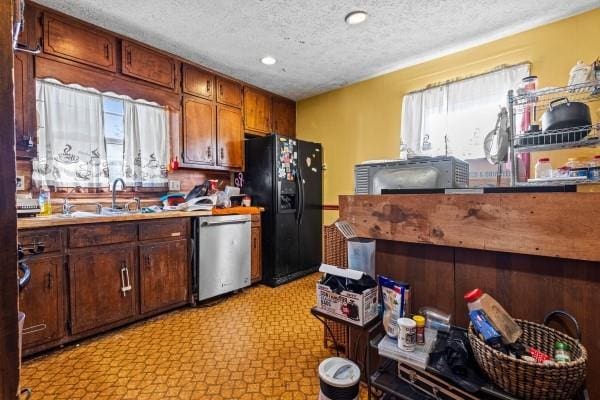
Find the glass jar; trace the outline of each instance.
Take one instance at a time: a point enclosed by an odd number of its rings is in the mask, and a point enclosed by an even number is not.
[[[535,178],[538,179],[547,179],[552,177],[552,167],[549,158],[540,158],[537,162],[535,166]]]
[[[570,362],[571,360],[571,356],[570,347],[567,343],[561,342],[556,342],[554,348],[554,361],[558,363],[563,363]]]

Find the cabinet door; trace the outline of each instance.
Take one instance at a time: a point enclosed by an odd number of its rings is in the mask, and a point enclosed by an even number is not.
[[[222,105],[217,105],[217,128],[218,162],[220,166],[235,168],[243,168],[243,149],[244,141],[242,115],[240,109]]]
[[[173,89],[175,86],[175,60],[167,56],[123,39],[122,44],[122,70],[123,74],[137,78],[166,87]]]
[[[96,251],[88,248],[72,253],[69,257],[69,266],[72,333],[76,334],[126,319],[135,316],[136,292],[136,280],[134,250],[134,246],[109,246]]]
[[[271,132],[271,113],[272,111],[271,96],[266,93],[251,88],[245,87],[244,90],[244,118],[246,131],[249,131],[257,133],[267,134]]]
[[[215,78],[213,74],[207,71],[185,64],[183,66],[183,81],[182,81],[184,93],[205,98],[210,100],[214,99],[214,80]]]
[[[25,349],[59,339],[64,336],[64,314],[63,273],[63,257],[59,256],[30,258],[27,263],[31,270],[31,278],[29,284],[22,289],[19,295],[19,309],[26,314],[24,326],[23,345]]]
[[[36,157],[36,152],[35,147],[28,152],[23,138],[28,137],[35,141],[37,136],[35,127],[36,123],[35,112],[35,101],[31,101],[35,98],[35,85],[33,79],[32,56],[21,52],[15,52],[14,59],[14,84],[15,116],[15,133],[17,156],[24,158],[31,158]]]
[[[73,21],[67,21],[57,16],[50,14],[44,14],[44,52],[50,54],[81,63],[111,71],[116,71],[115,55],[116,43],[116,38],[106,33],[94,30],[88,26],[77,23]]]
[[[273,132],[291,137],[295,137],[296,107],[295,102],[283,98],[275,97],[273,100]]]
[[[239,83],[225,79],[221,77],[217,77],[217,102],[234,107],[241,108],[242,104],[242,87]]]
[[[251,282],[254,283],[262,279],[262,265],[261,242],[261,230],[260,226],[256,227],[251,227]]]
[[[154,243],[140,246],[140,272],[141,312],[145,313],[186,301],[188,292],[188,277],[189,271],[187,253],[187,239],[182,240]]]
[[[215,165],[215,135],[216,131],[215,126],[215,108],[211,101],[185,96],[183,102],[183,153],[182,158],[185,163],[204,165]]]

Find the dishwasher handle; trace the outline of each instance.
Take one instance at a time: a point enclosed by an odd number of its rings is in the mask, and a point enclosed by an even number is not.
[[[200,226],[214,226],[232,224],[239,224],[248,223],[251,221],[247,219],[231,219],[233,220],[217,221],[203,221]]]

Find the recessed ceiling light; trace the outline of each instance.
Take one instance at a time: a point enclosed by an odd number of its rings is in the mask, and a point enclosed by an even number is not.
[[[367,19],[368,14],[364,11],[353,11],[346,15],[345,20],[346,23],[350,25],[354,25],[359,24],[363,22]]]
[[[266,65],[272,65],[276,63],[277,61],[274,57],[270,56],[266,56],[260,59],[261,63],[265,64]]]

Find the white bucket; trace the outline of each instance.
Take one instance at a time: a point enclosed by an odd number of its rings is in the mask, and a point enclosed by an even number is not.
[[[321,362],[318,369],[320,380],[320,389],[319,400],[359,400],[359,386],[361,374],[358,366],[353,361],[338,357],[331,357]]]

